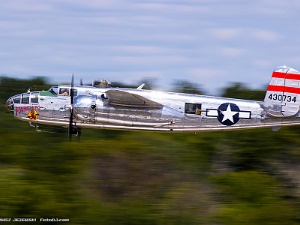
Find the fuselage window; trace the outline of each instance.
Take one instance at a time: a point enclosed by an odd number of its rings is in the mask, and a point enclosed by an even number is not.
[[[36,95],[32,96],[31,97],[31,103],[34,104],[38,104],[38,96],[34,96]]]
[[[29,104],[29,94],[23,94],[22,97],[22,102],[20,103],[25,104]]]
[[[193,114],[200,115],[201,113],[201,104],[197,103],[185,103],[185,113],[188,114]]]

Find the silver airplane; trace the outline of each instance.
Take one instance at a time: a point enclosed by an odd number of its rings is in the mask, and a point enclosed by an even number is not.
[[[300,72],[292,68],[282,66],[274,70],[264,101],[255,101],[190,94],[144,90],[142,85],[135,89],[123,88],[112,88],[108,80],[95,80],[92,86],[74,86],[73,77],[70,85],[53,86],[47,91],[30,91],[10,97],[6,103],[7,108],[12,114],[17,119],[29,122],[31,126],[38,127],[38,124],[54,125],[69,128],[69,135],[81,133],[81,128],[118,129],[133,130],[188,132],[241,129],[264,127],[270,127],[274,130],[278,130],[281,126],[296,125],[300,124],[300,114],[299,110],[300,102]]]

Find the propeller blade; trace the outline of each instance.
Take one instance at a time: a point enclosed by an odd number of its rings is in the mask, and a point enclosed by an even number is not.
[[[70,117],[68,131],[69,139],[71,142],[73,131],[73,109],[71,105]]]
[[[69,140],[73,139],[72,138],[72,134],[74,133],[73,130],[73,110],[74,94],[74,75],[72,75],[71,83],[70,98],[71,105],[70,108],[70,112],[69,127],[68,132],[69,136]]]
[[[79,141],[81,134],[81,128],[77,127],[76,124],[74,126],[73,124],[74,110],[73,106],[74,100],[74,75],[72,75],[71,85],[70,96],[71,103],[70,110],[69,128],[68,132],[69,136],[69,140],[71,141],[72,139],[72,135],[76,135],[78,138]],[[81,82],[82,84],[82,81]]]
[[[77,137],[78,141],[80,141],[81,133],[81,128],[77,127]]]
[[[72,75],[71,84],[71,89],[70,93],[71,101],[71,106],[73,106],[74,94],[74,75]]]

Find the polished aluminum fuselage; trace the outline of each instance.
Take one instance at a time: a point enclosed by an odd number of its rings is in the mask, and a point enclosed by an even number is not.
[[[262,102],[236,99],[178,93],[156,91],[139,89],[104,88],[100,88],[77,86],[76,91],[77,95],[74,99],[74,103],[71,107],[69,96],[63,96],[55,95],[39,92],[32,92],[12,97],[8,101],[8,107],[16,118],[36,124],[45,124],[63,126],[67,127],[70,119],[70,110],[73,106],[74,114],[73,122],[77,127],[84,128],[115,129],[138,130],[161,131],[172,131],[176,132],[237,129],[243,129],[261,127],[278,127],[286,125],[291,125],[300,124],[299,111],[294,117],[286,117],[280,118],[269,116],[264,109]],[[37,113],[37,117],[32,117],[28,114],[33,111]],[[29,101],[22,101],[23,95],[29,96]],[[18,97],[22,99],[19,101],[13,101]],[[32,101],[33,97],[37,100]]]

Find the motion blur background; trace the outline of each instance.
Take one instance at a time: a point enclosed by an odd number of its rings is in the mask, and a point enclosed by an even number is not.
[[[71,224],[124,224],[128,225],[155,224],[159,225],[188,224],[235,225],[267,225],[300,224],[300,127],[285,127],[276,132],[266,129],[239,131],[198,133],[161,133],[95,130],[85,129],[79,143],[74,137],[72,142],[68,141],[67,131],[57,128],[41,127],[43,132],[37,132],[26,123],[14,119],[4,108],[7,97],[24,92],[30,87],[34,90],[47,89],[56,83],[69,82],[73,72],[77,80],[82,77],[84,83],[90,83],[99,76],[110,80],[118,86],[129,85],[137,86],[144,82],[151,88],[201,94],[217,94],[222,96],[248,99],[263,100],[265,91],[263,85],[268,84],[273,68],[284,64],[300,70],[299,45],[300,0],[256,0],[248,1],[226,0],[153,0],[149,1],[127,0],[53,0],[49,1],[29,0],[1,0],[0,6],[0,217],[69,218]]]
[[[242,131],[215,132],[199,133],[162,133],[95,130],[84,129],[81,140],[69,142],[67,131],[49,127],[41,130],[49,132],[37,132],[25,122],[15,120],[9,113],[5,113],[5,102],[7,98],[17,93],[25,92],[29,86],[35,89],[48,89],[51,85],[42,77],[26,80],[3,77],[0,80],[0,100],[1,106],[0,127],[0,217],[69,218],[69,224],[158,224],[200,224],[225,225],[256,224],[289,225],[300,224],[300,130],[299,126],[283,128],[274,133],[270,128]],[[264,96],[265,90],[252,90],[243,84],[235,83],[221,91],[223,96],[262,100]],[[191,93],[203,93],[189,82],[174,83],[173,89]]]
[[[255,0],[249,1],[227,0],[111,0],[43,0],[12,0],[6,1],[2,0],[0,6],[0,74],[23,79],[33,75],[49,77],[53,83],[69,81],[72,73],[77,77],[82,77],[87,84],[100,77],[129,84],[135,83],[142,77],[149,77],[158,81],[158,87],[165,90],[170,87],[174,79],[178,80],[183,77],[189,81],[202,84],[209,94],[217,94],[218,89],[226,87],[231,81],[244,82],[252,88],[262,88],[262,84],[268,83],[273,68],[284,65],[300,70],[299,43],[300,0]]]

